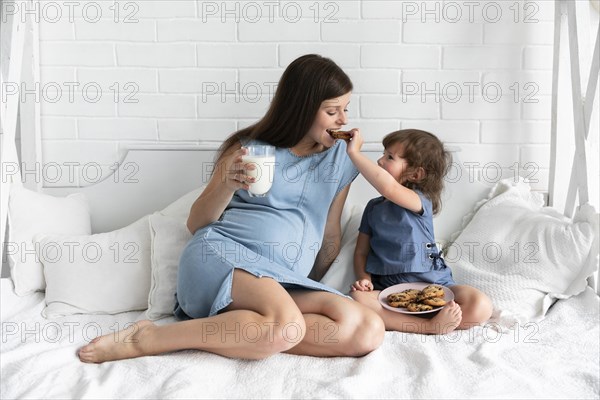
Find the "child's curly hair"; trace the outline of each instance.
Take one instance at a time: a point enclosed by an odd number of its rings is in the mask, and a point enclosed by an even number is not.
[[[444,178],[450,168],[452,160],[451,155],[444,147],[443,143],[434,135],[425,131],[414,129],[404,129],[387,134],[383,140],[383,145],[386,149],[396,143],[402,143],[404,148],[403,158],[407,161],[408,166],[404,174],[406,176],[412,176],[420,167],[425,171],[424,177],[418,181],[410,181],[402,179],[405,186],[411,189],[420,191],[432,201],[433,214],[437,214],[441,209],[441,195],[444,185]]]

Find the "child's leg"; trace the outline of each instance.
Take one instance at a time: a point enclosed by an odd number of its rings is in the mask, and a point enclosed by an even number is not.
[[[461,308],[454,302],[445,306],[431,319],[423,318],[408,314],[399,313],[388,310],[381,305],[378,299],[379,291],[371,291],[367,292],[359,291],[352,291],[350,294],[352,298],[376,312],[383,320],[386,330],[414,333],[433,334],[445,334],[454,330],[459,324],[461,320]]]
[[[455,296],[455,300],[460,306],[462,310],[462,320],[457,329],[468,329],[474,326],[482,324],[488,320],[491,316],[493,308],[492,303],[488,296],[476,288],[466,285],[454,285],[449,287],[453,292]]]

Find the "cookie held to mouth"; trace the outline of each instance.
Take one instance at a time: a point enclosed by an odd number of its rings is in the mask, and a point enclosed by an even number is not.
[[[352,137],[350,131],[332,130],[327,130],[330,136],[331,136],[335,139],[350,140]]]

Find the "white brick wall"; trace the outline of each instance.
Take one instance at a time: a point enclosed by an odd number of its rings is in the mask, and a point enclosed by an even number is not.
[[[154,21],[148,20],[140,20],[135,23],[116,23],[111,19],[102,19],[95,23],[91,23],[83,19],[74,20],[76,39],[79,41],[90,41],[143,42],[150,42],[155,40],[155,25]]]
[[[78,121],[78,127],[79,137],[86,140],[91,139],[119,141],[123,139],[130,140],[155,140],[157,137],[157,131],[156,124],[152,119],[140,118],[129,118],[121,117],[119,118],[80,118]]]
[[[132,66],[162,68],[185,67],[194,67],[196,64],[196,50],[193,43],[154,43],[132,44],[118,43],[116,46],[116,61],[118,66]]]
[[[443,65],[443,69],[457,69],[470,70],[475,69],[482,70],[507,69],[511,70],[520,68],[521,62],[521,48],[515,45],[511,46],[506,46],[491,45],[487,46],[468,46],[470,47],[458,46],[449,47],[444,48]]]
[[[234,42],[236,38],[236,24],[232,21],[224,23],[219,20],[210,19],[203,23],[197,19],[170,19],[157,21],[157,30],[158,34],[157,38],[159,42],[195,41],[202,42]]]
[[[384,135],[399,128],[422,128],[433,132],[450,145],[462,146],[461,161],[499,164],[504,177],[519,171],[530,174],[523,166],[530,162],[538,167],[536,189],[546,189],[549,145],[553,6],[549,0],[479,1],[474,2],[362,0],[276,1],[272,2],[183,0],[177,1],[79,1],[70,6],[61,0],[54,2],[62,11],[60,18],[40,12],[42,123],[44,162],[94,161],[106,169],[119,159],[119,146],[137,142],[195,144],[204,141],[218,142],[237,129],[251,124],[265,112],[272,95],[273,87],[290,61],[303,54],[316,53],[333,58],[352,78],[355,88],[350,107],[350,126],[359,126],[368,142],[379,142]],[[93,95],[102,94],[96,102],[86,101]],[[477,173],[490,172],[481,167]]]
[[[408,20],[404,23],[403,36],[404,43],[420,43],[443,44],[480,44],[482,41],[483,24],[479,23],[457,24],[450,22],[442,21],[438,22],[434,21],[422,22],[419,20]]]
[[[77,69],[77,81],[82,87],[89,83],[96,83],[105,91],[117,92],[117,90],[124,90],[124,86],[130,82],[135,88],[135,90],[144,93],[155,93],[158,91],[157,76],[158,70],[141,68],[135,67],[130,68],[120,67],[90,68],[81,67]],[[54,82],[62,82],[59,79]]]
[[[334,59],[338,65],[343,68],[360,68],[361,46],[357,44],[335,43],[329,43],[315,42],[313,43],[298,43],[290,44],[284,43],[279,46],[279,64],[284,68],[297,57],[306,54],[319,54],[326,55],[330,58]]]
[[[225,44],[205,44],[201,43],[196,46],[197,52],[197,65],[204,68],[211,67],[235,68],[238,67],[254,67],[271,68],[277,66],[277,46],[275,43],[271,44],[253,44],[247,43]]]
[[[42,66],[73,66],[77,67],[86,66],[94,66],[98,67],[111,66],[115,66],[114,43],[97,43],[45,41],[40,44],[40,57]]]

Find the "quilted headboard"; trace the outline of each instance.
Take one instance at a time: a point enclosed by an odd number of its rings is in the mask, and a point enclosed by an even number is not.
[[[86,194],[90,202],[92,217],[92,229],[94,233],[110,231],[125,226],[143,216],[161,209],[184,194],[205,184],[210,179],[217,145],[207,147],[158,149],[154,148],[140,148],[130,149],[114,174],[94,185],[81,188],[67,188],[53,187],[44,189],[45,193],[57,196],[63,196],[76,192],[82,192]],[[461,166],[459,148],[451,148],[454,161],[447,178],[443,201],[443,210],[435,219],[436,239],[445,240],[460,227],[463,216],[470,212],[475,202],[486,195],[489,187],[473,179]],[[348,203],[362,205],[378,194],[360,175],[352,185]],[[374,161],[381,155],[382,147],[376,146],[365,146],[364,153]]]

